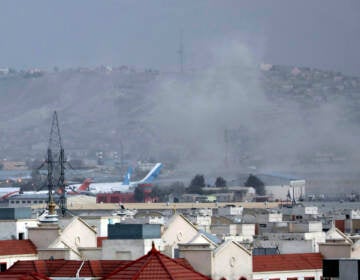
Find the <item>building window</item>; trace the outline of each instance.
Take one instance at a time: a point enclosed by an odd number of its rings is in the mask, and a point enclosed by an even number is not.
[[[315,280],[315,277],[304,277],[304,280]]]
[[[175,248],[174,249],[174,253],[173,251],[174,258],[179,258],[180,257],[180,253],[179,249]]]
[[[7,267],[7,263],[2,263],[4,262],[0,263],[0,272],[6,271]]]
[[[24,238],[24,232],[23,234],[22,232],[18,234],[18,238],[19,240],[23,240]]]
[[[323,262],[323,276],[325,280],[325,277],[335,277],[333,278],[339,277],[339,260],[328,259],[324,259]]]
[[[298,280],[298,278],[296,277],[291,277],[287,278],[287,280]]]

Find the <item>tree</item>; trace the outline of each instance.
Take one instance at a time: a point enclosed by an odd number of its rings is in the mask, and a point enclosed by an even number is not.
[[[137,186],[134,191],[134,198],[136,202],[144,202],[144,199],[145,197],[143,188],[141,186]]]
[[[217,177],[215,182],[215,186],[218,187],[225,187],[227,186],[227,182],[226,181],[223,177],[219,176],[221,177]]]
[[[191,181],[189,187],[185,190],[189,193],[202,194],[202,188],[206,187],[205,186],[205,180],[203,175],[197,174]]]
[[[252,174],[250,174],[247,180],[244,184],[245,186],[250,187],[254,187],[255,190],[258,195],[265,195],[265,185],[259,178]]]

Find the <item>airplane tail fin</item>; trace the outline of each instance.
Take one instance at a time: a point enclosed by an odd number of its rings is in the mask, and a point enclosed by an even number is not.
[[[88,191],[89,189],[90,183],[93,181],[89,178],[85,179],[81,185],[80,185],[76,191],[80,192],[83,191]]]
[[[13,191],[10,192],[4,195],[0,198],[0,200],[3,200],[7,199],[12,196],[20,193],[20,187],[19,190]]]
[[[143,179],[138,182],[140,183],[149,183],[153,181],[159,174],[162,167],[162,163],[156,163],[156,164],[150,171]]]
[[[130,180],[132,172],[132,168],[130,167],[129,167],[127,172],[125,176],[124,177],[123,181],[123,185],[130,185]]]

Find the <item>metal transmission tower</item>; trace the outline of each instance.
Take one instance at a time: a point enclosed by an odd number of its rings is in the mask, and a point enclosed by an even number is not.
[[[60,193],[59,206],[64,216],[66,209],[65,182],[65,160],[60,131],[58,120],[57,112],[54,111],[50,133],[49,142],[47,152],[47,161],[46,159],[48,174],[47,178],[48,184],[48,193],[49,213],[53,206],[53,212],[55,208],[54,206],[55,204],[53,198],[53,191],[55,187]],[[50,203],[52,205],[50,208]]]

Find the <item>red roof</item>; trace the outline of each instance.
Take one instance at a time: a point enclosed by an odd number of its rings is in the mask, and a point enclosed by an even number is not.
[[[322,262],[323,258],[320,253],[305,253],[301,254],[287,254],[271,255],[253,256],[253,272],[281,271],[301,270],[318,269],[322,269]]]
[[[185,259],[172,259],[162,254],[153,247],[151,251],[146,255],[134,261],[116,260],[93,260],[89,261],[61,260],[45,260],[17,261],[6,271],[9,273],[24,273],[33,272],[45,275],[49,277],[74,277],[81,266],[80,277],[105,277],[101,279],[181,279],[211,279],[195,271]]]
[[[155,280],[159,279],[186,280],[190,279],[195,280],[206,279],[210,280],[210,278],[196,271],[187,265],[184,264],[184,262],[173,259],[161,253],[153,247],[149,252],[149,253],[140,258],[136,260],[131,262],[124,266],[119,268],[109,275],[102,279],[113,279],[111,280],[119,279],[123,280],[130,279],[134,280],[138,279],[149,280],[153,279]]]
[[[35,272],[40,273],[46,275],[50,277],[68,277],[76,275],[76,274],[82,264],[80,272],[80,277],[102,277],[123,266],[129,263],[131,261],[117,260],[93,260],[84,262],[76,260],[62,260],[58,259],[56,260],[44,260],[22,261],[18,261],[13,264],[7,271],[16,273]]]
[[[29,240],[0,240],[0,255],[4,256],[7,255],[14,255],[33,254],[37,254],[37,250],[34,244]]]
[[[3,272],[1,273],[0,274],[0,279],[11,280],[52,280],[46,276],[36,273],[13,273]]]

